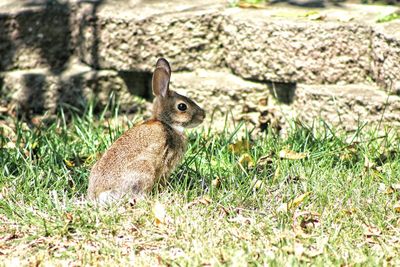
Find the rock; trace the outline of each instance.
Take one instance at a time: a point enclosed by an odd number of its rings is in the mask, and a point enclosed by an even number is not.
[[[334,84],[339,82],[354,83],[365,81],[368,73],[369,63],[370,30],[368,26],[356,23],[347,23],[329,22],[323,23],[294,18],[290,19],[271,18],[269,13],[264,13],[251,10],[238,10],[234,13],[229,13],[229,17],[223,21],[222,26],[223,33],[220,38],[226,50],[225,62],[237,74],[244,78],[262,81],[316,83],[323,83]]]
[[[176,89],[181,93],[186,94],[194,99],[206,109],[208,122],[216,129],[222,129],[225,125],[225,116],[228,116],[228,124],[233,125],[239,121],[243,120],[262,130],[273,129],[277,131],[285,130],[289,127],[287,119],[299,119],[303,122],[310,125],[317,119],[323,119],[329,124],[351,131],[357,129],[360,123],[375,126],[380,122],[384,125],[400,126],[400,97],[387,94],[374,85],[359,84],[347,85],[315,85],[297,84],[293,98],[293,102],[289,104],[281,103],[275,99],[271,89],[274,85],[270,83],[257,83],[244,80],[230,73],[201,70],[196,72],[176,73],[172,76],[171,87]]]
[[[223,18],[218,10],[224,7],[224,1],[207,1],[201,4],[195,4],[191,1],[178,1],[171,4],[165,1],[147,3],[143,2],[131,9],[116,8],[112,5],[104,5],[95,15],[90,16],[93,12],[90,5],[82,6],[78,15],[82,25],[79,32],[78,53],[82,61],[96,68],[101,68],[123,70],[129,70],[152,71],[156,60],[161,56],[168,58],[175,71],[192,70],[199,68],[207,68],[214,69],[222,64],[222,50],[218,41],[219,29],[220,22]]]
[[[272,128],[279,130],[287,127],[286,119],[299,117],[307,123],[319,117],[334,125],[341,124],[347,129],[354,129],[360,121],[370,123],[380,122],[395,125],[399,124],[399,97],[388,93],[400,94],[400,22],[375,23],[380,14],[393,12],[395,7],[385,6],[343,5],[347,8],[331,7],[312,13],[303,9],[284,6],[276,6],[258,10],[229,8],[224,0],[206,0],[201,2],[188,0],[166,1],[115,0],[95,1],[8,1],[0,6],[0,85],[1,105],[13,104],[26,114],[54,112],[60,107],[72,107],[82,111],[90,100],[97,102],[99,107],[104,107],[109,101],[110,94],[114,93],[123,110],[128,110],[134,102],[133,94],[151,100],[151,76],[157,57],[167,57],[173,69],[171,86],[192,97],[207,110],[209,123],[218,128],[237,125],[240,120],[264,130]]]
[[[200,2],[187,0],[169,1],[124,1],[120,0],[90,1],[65,0],[47,4],[40,1],[27,5],[20,2],[8,3],[0,7],[0,71],[42,68],[46,68],[55,74],[60,73],[66,68],[73,55],[78,55],[81,61],[96,69],[111,69],[119,71],[151,72],[156,59],[161,56],[168,58],[175,71],[191,71],[201,68],[216,70],[227,68],[240,77],[265,82],[324,84],[342,84],[361,83],[372,78],[385,89],[389,89],[399,78],[398,64],[400,55],[399,48],[399,21],[377,24],[376,19],[383,14],[394,12],[397,8],[388,6],[343,5],[347,8],[328,7],[316,13],[324,20],[315,20],[309,11],[288,6],[275,6],[256,10],[227,7],[225,0],[208,0]]]
[[[66,3],[57,3],[59,4],[27,7],[25,5],[18,8],[0,8],[0,71],[20,69],[47,68],[54,72],[60,72],[65,68],[72,54],[74,45],[72,34],[72,8]]]
[[[244,80],[228,72],[221,72],[202,70],[198,70],[194,72],[188,72],[174,73],[171,78],[171,88],[176,89],[179,93],[191,97],[205,109],[207,114],[206,119],[208,124],[212,125],[216,129],[222,130],[226,125],[229,128],[237,123],[242,117],[244,107],[251,105],[256,106],[260,98],[268,98],[271,96],[267,84],[256,83]],[[248,108],[245,113],[252,112]]]
[[[365,124],[374,128],[378,124],[394,126],[400,126],[400,97],[386,94],[373,85],[357,84],[355,85],[298,85],[295,100],[292,107],[296,112],[301,120],[310,123],[316,119],[321,118],[330,124],[336,126],[352,131]]]
[[[96,71],[84,66],[79,65],[67,70],[60,75],[54,75],[43,69],[37,69],[21,71],[16,71],[1,73],[2,87],[0,93],[3,100],[9,104],[14,105],[23,114],[27,115],[38,114],[42,114],[46,112],[54,113],[58,109],[62,107],[65,109],[73,108],[78,111],[84,111],[89,102],[94,102],[99,109],[104,108],[110,100],[111,93],[115,94],[116,99],[123,110],[129,109],[134,102],[133,98],[124,81],[115,71],[106,70]]]
[[[393,22],[383,23],[375,27],[372,36],[372,56],[371,67],[373,76],[376,82],[384,89],[399,94],[400,74],[400,21],[391,21]]]

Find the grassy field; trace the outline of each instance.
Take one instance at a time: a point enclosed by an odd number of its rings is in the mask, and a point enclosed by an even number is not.
[[[166,188],[156,190],[144,200],[137,203],[126,202],[106,207],[99,207],[84,200],[90,168],[102,152],[126,129],[135,123],[121,116],[108,119],[94,116],[89,110],[85,115],[72,117],[66,122],[62,113],[51,123],[36,121],[31,126],[4,116],[1,129],[0,169],[0,265],[10,266],[31,265],[66,265],[70,266],[91,265],[111,266],[127,264],[137,266],[171,265],[184,266],[254,266],[261,265],[276,266],[287,265],[348,266],[400,265],[400,180],[400,132],[394,128],[379,133],[360,127],[358,132],[346,134],[321,124],[316,128],[295,124],[285,138],[272,133],[254,137],[239,126],[237,130],[216,134],[200,128],[188,133],[190,144],[184,161],[171,178],[170,183]]]

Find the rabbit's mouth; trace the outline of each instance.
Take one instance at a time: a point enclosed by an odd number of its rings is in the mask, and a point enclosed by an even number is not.
[[[185,126],[188,128],[193,128],[197,126],[203,122],[205,118],[205,114],[204,112],[199,114],[198,114],[194,116],[191,122],[187,125]]]

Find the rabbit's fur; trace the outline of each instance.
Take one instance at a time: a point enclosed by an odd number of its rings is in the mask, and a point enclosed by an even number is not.
[[[153,114],[152,118],[130,129],[117,139],[92,168],[89,180],[88,195],[90,199],[105,202],[112,200],[117,200],[125,196],[136,198],[151,190],[156,183],[165,181],[183,156],[186,146],[186,139],[183,133],[183,129],[197,126],[204,120],[205,114],[204,110],[191,100],[169,89],[171,70],[168,62],[161,57],[157,62],[152,81],[153,93],[155,97],[153,105]]]

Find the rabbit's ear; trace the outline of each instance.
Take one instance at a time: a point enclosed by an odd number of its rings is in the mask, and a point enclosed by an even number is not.
[[[169,83],[170,79],[171,71],[169,64],[167,60],[163,58],[159,58],[156,64],[156,68],[153,74],[152,83],[152,87],[153,93],[155,96],[159,96],[164,97],[168,95],[169,89]]]

